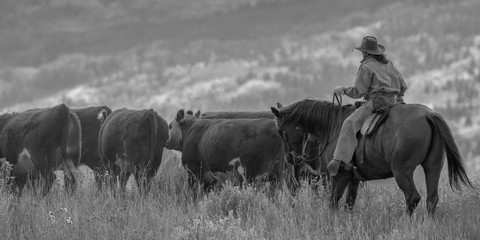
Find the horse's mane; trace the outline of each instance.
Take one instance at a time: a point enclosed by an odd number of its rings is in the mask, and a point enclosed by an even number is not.
[[[285,107],[280,110],[282,114],[284,123],[289,123],[303,127],[306,131],[311,132],[328,133],[335,129],[340,128],[345,118],[354,111],[354,107],[350,104],[344,106],[336,105],[331,102],[308,98],[294,103]]]

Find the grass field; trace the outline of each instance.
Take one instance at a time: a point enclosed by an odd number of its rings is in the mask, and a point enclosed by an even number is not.
[[[141,197],[135,190],[120,194],[108,188],[100,191],[93,188],[81,187],[72,195],[67,194],[57,186],[45,198],[31,190],[25,191],[22,197],[18,198],[3,192],[0,197],[0,239],[199,239],[480,239],[480,187],[477,176],[471,175],[476,189],[453,192],[448,186],[446,179],[441,180],[439,207],[434,219],[429,218],[426,214],[424,189],[420,189],[423,199],[412,217],[405,216],[403,195],[397,186],[383,186],[367,183],[360,190],[355,210],[351,211],[342,209],[335,211],[329,209],[327,191],[323,190],[316,192],[304,184],[295,197],[287,191],[277,191],[274,195],[266,194],[265,187],[255,187],[249,186],[241,189],[227,183],[221,189],[195,199],[185,183],[186,176],[183,170],[171,163],[162,168],[149,194]]]

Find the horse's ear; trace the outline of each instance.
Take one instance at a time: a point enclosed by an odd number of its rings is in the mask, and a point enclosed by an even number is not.
[[[279,111],[280,110],[274,107],[271,107],[271,110],[275,117],[277,118],[281,118],[281,112]]]
[[[199,109],[197,112],[196,111],[194,116],[198,118],[199,116],[200,118],[201,112]]]
[[[184,119],[185,115],[185,113],[184,109],[180,109],[177,113],[175,121],[176,120],[178,122],[179,122]]]
[[[284,107],[283,104],[282,104],[278,102],[277,103],[277,108],[280,109]]]

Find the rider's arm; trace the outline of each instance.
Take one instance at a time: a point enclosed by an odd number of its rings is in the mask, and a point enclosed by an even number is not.
[[[357,73],[355,80],[355,82],[353,87],[347,87],[345,90],[345,94],[350,97],[354,99],[360,98],[365,96],[368,92],[368,90],[370,86],[372,77],[370,76],[372,75],[369,69],[365,66],[361,65]]]
[[[408,87],[403,77],[399,71],[394,67],[394,69],[398,77],[400,86],[400,90],[398,94],[397,95],[397,102],[404,103],[403,97],[405,92],[408,88]]]

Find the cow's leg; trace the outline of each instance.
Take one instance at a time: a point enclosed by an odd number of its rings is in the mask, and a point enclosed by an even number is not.
[[[162,159],[163,151],[159,153],[159,156],[155,156],[154,159],[153,163],[151,165],[147,170],[145,178],[145,184],[144,189],[147,191],[149,191],[151,187],[152,182],[157,173],[159,168],[161,164]]]
[[[28,180],[28,176],[18,176],[13,179],[13,184],[14,188],[13,189],[15,194],[19,196],[21,196],[24,188],[25,188],[26,185]]]
[[[406,212],[408,215],[412,215],[417,205],[421,198],[415,186],[413,178],[413,169],[412,171],[408,171],[404,172],[400,171],[394,171],[394,177],[398,185],[403,192],[405,197],[406,203]]]
[[[120,171],[119,178],[120,189],[124,192],[126,191],[126,186],[129,178],[131,174],[131,172],[125,171]]]
[[[146,192],[147,182],[147,171],[145,170],[140,170],[140,169],[134,172],[134,176],[136,181],[138,191],[141,193],[142,193]]]
[[[43,187],[43,193],[44,195],[48,194],[56,179],[56,176],[54,172],[56,169],[58,164],[62,162],[63,159],[61,158],[60,149],[56,148],[58,149],[53,149],[45,153],[35,154],[35,153],[31,155],[35,156],[44,156],[43,163],[44,164],[43,168],[36,172],[32,174],[32,179],[39,179],[38,183]]]
[[[70,159],[68,159],[64,161],[64,173],[66,174],[68,181],[68,185],[66,181],[65,187],[70,193],[74,192],[78,184],[81,184],[83,177],[83,175],[80,170],[78,170]]]
[[[101,190],[103,187],[105,183],[105,176],[106,171],[98,170],[99,171],[94,171],[94,178],[95,184],[98,190]]]
[[[287,169],[283,158],[276,158],[278,159],[282,159],[275,163],[273,171],[269,174],[269,181],[274,184],[272,184],[273,191],[277,190],[278,189],[282,189],[283,186],[286,182],[287,177],[286,176],[288,169]]]
[[[109,168],[108,173],[105,178],[110,188],[111,187],[113,189],[117,189],[118,180],[118,176],[119,178],[121,172],[120,167],[116,166],[115,164],[111,163],[110,165],[109,163]]]
[[[135,171],[135,177],[137,184],[137,185],[139,192],[144,193],[148,192],[151,186],[152,181],[159,167],[155,166],[160,164],[156,164],[151,167],[145,170]]]
[[[52,168],[51,170],[47,170],[43,171],[40,178],[40,183],[41,181],[43,185],[43,189],[42,192],[44,196],[48,194],[50,191],[56,179],[56,176]]]

